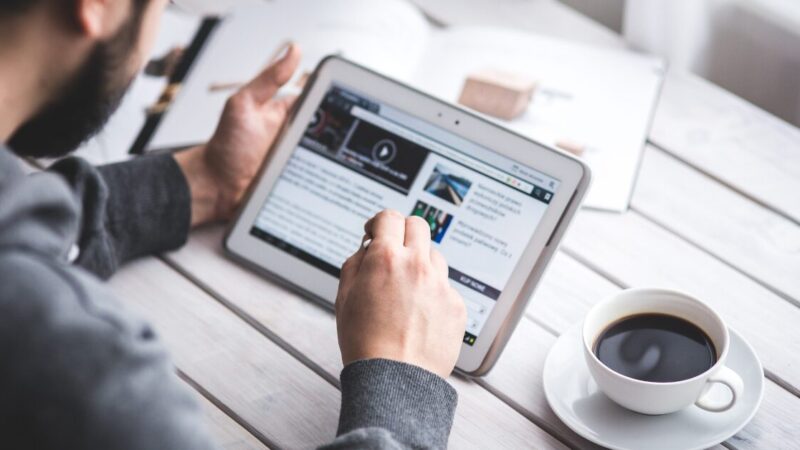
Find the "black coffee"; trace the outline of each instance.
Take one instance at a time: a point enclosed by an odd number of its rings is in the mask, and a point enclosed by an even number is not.
[[[642,314],[626,317],[612,324],[601,333],[595,344],[594,351],[600,361],[616,372],[640,380],[654,382],[671,382],[689,379],[706,371],[715,364],[717,357],[715,348],[709,337],[700,328],[685,320],[674,316],[663,314]]]

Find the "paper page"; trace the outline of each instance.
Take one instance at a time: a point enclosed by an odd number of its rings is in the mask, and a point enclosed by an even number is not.
[[[459,27],[431,34],[427,51],[412,82],[422,89],[447,101],[456,102],[468,73],[488,68],[506,71],[530,77],[538,82],[538,87],[526,113],[514,121],[496,121],[518,132],[549,145],[561,140],[567,140],[587,146],[583,157],[593,170],[593,183],[585,201],[586,206],[615,211],[626,211],[633,188],[641,155],[663,78],[664,64],[661,60],[627,51],[598,48],[510,30],[473,27]]]
[[[302,48],[304,56],[298,75],[312,71],[323,57],[336,53],[390,76],[402,79],[408,79],[424,49],[429,31],[429,24],[414,6],[400,0],[367,1],[359,0],[273,0],[267,4],[239,9],[219,26],[196,63],[176,101],[161,123],[149,146],[153,149],[181,147],[204,142],[213,134],[226,100],[234,92],[235,88],[212,91],[211,86],[232,85],[249,80],[264,68],[277,49],[288,40],[296,41]]]

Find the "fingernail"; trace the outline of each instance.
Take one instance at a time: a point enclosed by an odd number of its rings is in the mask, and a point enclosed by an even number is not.
[[[287,57],[290,52],[291,47],[295,44],[290,41],[282,44],[274,54],[270,60],[270,64],[279,61],[283,61]]]

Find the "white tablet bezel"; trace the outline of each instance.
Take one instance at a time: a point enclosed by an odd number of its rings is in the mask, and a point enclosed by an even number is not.
[[[338,279],[284,251],[251,235],[250,230],[268,195],[305,132],[309,122],[333,83],[386,104],[548,175],[560,181],[560,185],[528,245],[473,346],[463,344],[457,367],[462,372],[473,375],[482,375],[491,368],[520,317],[529,298],[569,220],[576,210],[588,186],[589,171],[585,164],[575,158],[527,139],[455,106],[439,100],[338,57],[329,57],[321,63],[309,81],[310,85],[299,100],[297,108],[270,153],[270,158],[225,239],[225,249],[233,256],[332,307],[336,296]]]

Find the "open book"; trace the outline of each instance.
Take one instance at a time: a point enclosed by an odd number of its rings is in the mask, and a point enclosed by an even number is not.
[[[626,51],[601,49],[505,29],[477,27],[437,29],[411,4],[401,0],[364,1],[360,0],[273,0],[268,3],[238,10],[219,25],[195,63],[180,93],[150,142],[148,149],[178,148],[206,141],[213,133],[225,102],[239,83],[247,81],[264,67],[276,49],[288,40],[298,41],[304,52],[304,62],[297,76],[312,70],[324,56],[336,53],[450,102],[457,101],[467,75],[487,68],[525,75],[537,81],[539,86],[526,113],[513,121],[492,120],[548,145],[561,141],[571,141],[585,147],[584,157],[593,170],[594,180],[586,201],[586,206],[617,211],[627,210],[644,144],[664,73],[664,61]]]

